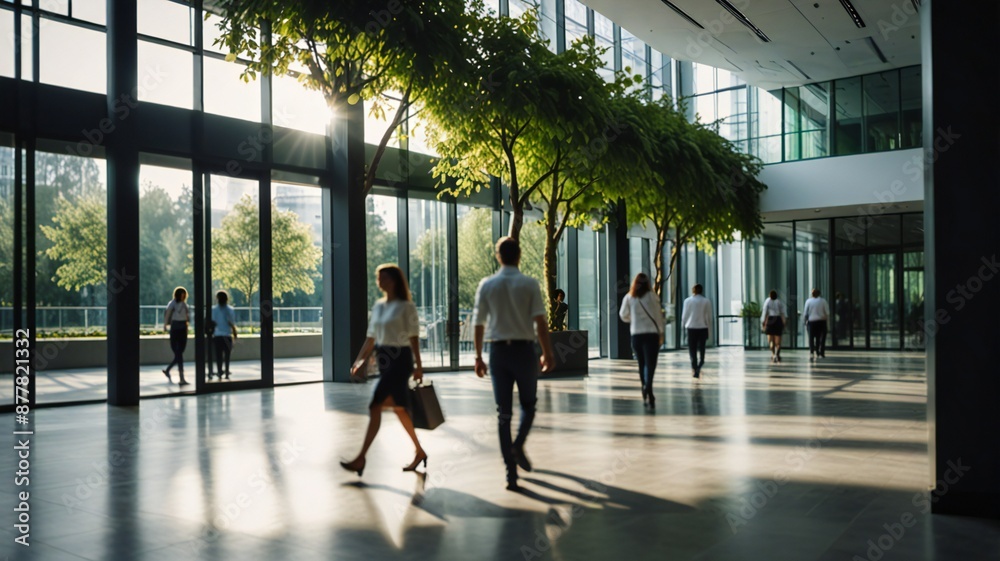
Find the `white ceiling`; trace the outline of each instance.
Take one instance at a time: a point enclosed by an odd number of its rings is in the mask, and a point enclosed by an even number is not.
[[[714,0],[670,0],[706,29],[699,29],[659,0],[580,0],[605,15],[659,51],[677,60],[688,60],[734,71],[750,84],[768,89],[852,76],[920,64],[920,17],[914,6],[914,0],[851,0],[866,25],[859,29],[839,0],[729,0],[771,40],[765,43]],[[881,61],[872,45],[882,51],[887,62]]]

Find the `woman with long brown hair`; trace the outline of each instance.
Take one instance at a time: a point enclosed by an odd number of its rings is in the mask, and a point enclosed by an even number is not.
[[[640,273],[635,276],[629,292],[623,299],[619,314],[622,321],[630,324],[631,342],[634,354],[638,363],[643,402],[655,407],[655,397],[653,393],[653,381],[659,350],[663,343],[665,321],[658,296],[652,291],[649,277],[644,273]]]
[[[392,408],[416,447],[416,454],[412,463],[402,469],[413,472],[422,461],[426,469],[427,455],[418,441],[412,420],[407,412],[409,397],[408,381],[411,376],[418,381],[422,380],[423,374],[419,349],[419,322],[416,307],[411,298],[406,280],[401,269],[397,265],[385,264],[376,268],[376,282],[385,296],[378,300],[373,307],[366,340],[352,368],[352,377],[358,377],[374,351],[380,374],[380,378],[369,406],[370,420],[361,450],[354,460],[340,463],[342,467],[361,476],[366,465],[366,454],[379,430],[383,408]]]

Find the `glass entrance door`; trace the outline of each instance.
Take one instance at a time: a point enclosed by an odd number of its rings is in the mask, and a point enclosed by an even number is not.
[[[266,312],[262,309],[261,286],[262,274],[261,181],[213,174],[205,177],[205,192],[207,209],[204,251],[206,289],[202,299],[205,304],[205,321],[214,320],[216,328],[209,330],[207,324],[203,338],[206,349],[206,363],[203,370],[208,384],[225,384],[262,380],[262,334],[272,310],[271,302],[267,302]],[[226,305],[222,306],[219,294],[225,294]]]
[[[899,349],[901,329],[899,307],[898,288],[897,284],[899,280],[897,257],[896,253],[880,253],[868,255],[869,269],[869,296],[868,300],[871,319],[869,328],[870,338],[869,348],[886,349]]]

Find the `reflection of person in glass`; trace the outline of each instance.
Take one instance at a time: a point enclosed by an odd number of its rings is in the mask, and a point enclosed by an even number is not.
[[[780,363],[781,359],[780,355],[782,334],[787,318],[787,314],[785,305],[778,297],[776,290],[771,290],[768,298],[764,303],[762,311],[762,327],[767,335],[770,350],[772,354],[771,359],[771,363]]]
[[[174,298],[168,303],[165,315],[165,331],[169,332],[170,346],[174,356],[172,362],[162,371],[171,383],[170,369],[176,364],[179,372],[179,385],[189,385],[184,377],[183,354],[186,348],[188,328],[190,316],[188,305],[186,304],[187,292],[182,286],[174,289]]]
[[[550,329],[552,331],[566,331],[566,322],[568,310],[568,304],[565,303],[565,292],[561,289],[556,289],[554,295],[552,307],[553,313]]]
[[[838,341],[842,341],[847,338],[848,330],[851,320],[851,307],[848,301],[841,292],[837,292],[835,297],[836,329],[836,337]]]
[[[366,454],[379,430],[382,409],[387,407],[393,409],[416,448],[415,459],[402,471],[415,471],[421,461],[426,469],[427,455],[418,441],[412,420],[407,412],[409,400],[408,381],[412,374],[413,380],[422,381],[423,373],[419,349],[419,321],[416,307],[411,297],[406,280],[400,268],[395,265],[381,265],[376,270],[376,282],[384,297],[376,302],[372,310],[366,339],[352,367],[352,378],[359,378],[365,370],[367,361],[374,351],[380,374],[380,378],[369,406],[370,420],[361,451],[355,459],[349,462],[341,462],[342,467],[361,476],[366,465]]]
[[[221,290],[217,294],[217,305],[212,308],[212,321],[214,325],[213,340],[216,352],[217,374],[221,381],[224,374],[226,379],[230,379],[230,359],[234,341],[237,336],[235,311],[228,303],[228,294]],[[209,379],[213,376],[209,372]]]

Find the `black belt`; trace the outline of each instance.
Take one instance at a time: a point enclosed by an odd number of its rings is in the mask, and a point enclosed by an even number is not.
[[[494,340],[489,342],[493,345],[514,346],[525,345],[530,345],[534,343],[534,340],[518,340],[515,339],[511,340]]]

